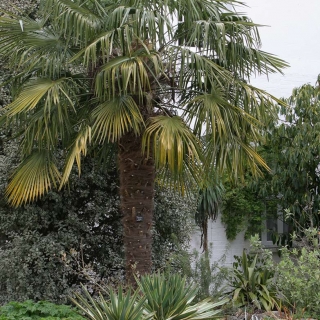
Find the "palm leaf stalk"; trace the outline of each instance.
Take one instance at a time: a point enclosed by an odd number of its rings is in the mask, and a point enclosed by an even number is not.
[[[274,105],[280,101],[266,92],[248,84],[250,74],[265,74],[281,71],[287,63],[259,49],[260,40],[256,25],[249,18],[234,11],[234,5],[241,5],[239,1],[225,0],[134,0],[42,0],[38,20],[7,13],[0,15],[0,57],[13,72],[7,82],[12,87],[13,101],[3,111],[0,124],[18,128],[21,141],[21,163],[9,184],[6,195],[12,206],[19,206],[38,198],[53,186],[58,185],[62,188],[67,182],[74,163],[81,169],[81,158],[95,149],[95,155],[106,158],[101,152],[112,149],[105,146],[116,143],[118,151],[121,205],[123,220],[127,278],[134,282],[133,267],[140,275],[151,271],[152,227],[153,200],[155,179],[183,191],[203,181],[204,174],[214,166],[218,174],[226,169],[235,176],[242,174],[245,162],[256,175],[266,164],[255,150],[266,121],[275,116]],[[59,149],[66,154],[65,169],[58,173],[55,157]]]

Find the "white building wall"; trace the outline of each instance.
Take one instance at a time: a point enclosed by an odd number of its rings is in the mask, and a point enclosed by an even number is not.
[[[235,240],[231,241],[228,240],[225,233],[225,228],[221,221],[220,215],[219,214],[216,221],[209,220],[208,225],[208,241],[211,246],[211,265],[215,262],[220,261],[223,265],[227,266],[231,266],[234,261],[234,255],[240,255],[241,257],[244,248],[249,248],[249,241],[244,240],[244,231],[238,234]],[[203,248],[200,248],[201,242],[201,235],[200,230],[201,229],[197,228],[194,233],[191,239],[190,245],[192,252],[195,248],[198,252],[202,252]]]

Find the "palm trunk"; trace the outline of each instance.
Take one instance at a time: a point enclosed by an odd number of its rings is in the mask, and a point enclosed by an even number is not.
[[[141,137],[136,137],[133,133],[128,133],[121,138],[119,146],[120,193],[121,210],[123,215],[123,228],[125,255],[126,278],[128,283],[135,284],[134,274],[141,275],[151,272],[152,264],[152,231],[154,200],[154,192],[155,170],[153,160],[141,152]]]
[[[206,217],[202,223],[202,228],[201,243],[203,247],[203,252],[207,254],[208,254],[208,218]]]

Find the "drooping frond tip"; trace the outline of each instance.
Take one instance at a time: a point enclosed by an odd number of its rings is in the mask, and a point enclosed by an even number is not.
[[[162,167],[168,165],[172,172],[178,172],[182,171],[183,163],[186,159],[188,157],[199,160],[200,158],[200,143],[184,122],[179,116],[172,116],[174,117],[160,115],[156,117],[150,118],[149,123],[143,138],[143,148],[150,148],[151,144],[154,151],[154,156],[157,166]]]
[[[29,203],[39,199],[43,195],[59,183],[61,177],[54,160],[50,154],[47,151],[43,150],[33,152],[30,156],[23,161],[16,171],[7,188],[5,193],[9,203],[13,206],[17,207],[23,204]]]

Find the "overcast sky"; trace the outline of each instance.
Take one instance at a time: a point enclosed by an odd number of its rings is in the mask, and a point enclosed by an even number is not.
[[[236,9],[242,12],[246,12],[251,19],[256,23],[270,26],[259,28],[262,42],[262,50],[272,53],[285,60],[290,64],[290,68],[284,70],[286,76],[276,75],[271,75],[268,81],[265,77],[256,79],[252,79],[252,83],[278,97],[286,97],[290,96],[292,89],[305,83],[315,84],[318,74],[320,74],[320,0],[243,0],[249,6]]]

